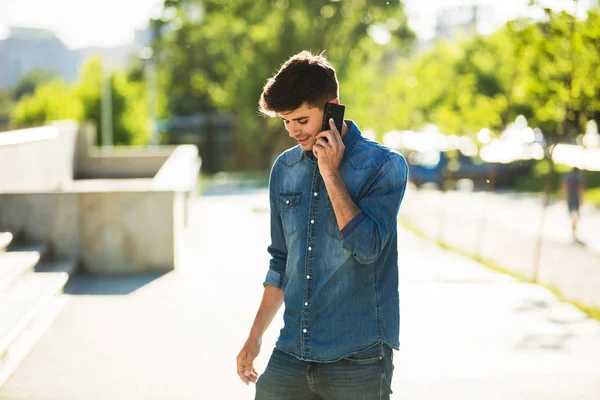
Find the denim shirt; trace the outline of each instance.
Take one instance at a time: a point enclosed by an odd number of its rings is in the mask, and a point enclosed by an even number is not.
[[[340,172],[352,198],[362,212],[340,231],[315,157],[298,146],[288,150],[278,157],[272,168],[269,187],[271,226],[270,265],[264,284],[281,288],[284,292],[284,324],[275,347],[301,360],[317,362],[332,362],[366,349],[378,342],[383,342],[398,350],[399,345],[399,308],[397,230],[397,215],[406,187],[408,170],[405,159],[398,153],[363,137],[357,126],[351,121],[346,121],[349,130],[343,141],[346,148],[340,166]]]

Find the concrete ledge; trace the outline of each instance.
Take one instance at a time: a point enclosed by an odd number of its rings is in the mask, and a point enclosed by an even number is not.
[[[153,178],[178,146],[135,147],[125,146],[118,146],[111,149],[105,149],[95,146],[97,131],[91,124],[81,126],[77,139],[77,159],[75,173],[76,179],[120,179]]]
[[[56,127],[45,126],[35,128],[23,129],[0,133],[0,146],[7,146],[46,141],[58,138],[59,133]]]
[[[89,125],[79,130],[76,162],[77,174],[103,178],[78,180],[72,180],[76,125],[58,124],[51,128],[39,132],[59,132],[58,139],[48,137],[48,142],[66,151],[54,156],[63,159],[66,155],[69,160],[41,178],[52,176],[65,177],[65,165],[70,172],[69,179],[61,179],[58,186],[51,180],[50,184],[42,184],[39,179],[25,177],[26,187],[10,186],[0,198],[0,227],[26,239],[48,242],[57,256],[78,260],[85,271],[99,273],[113,272],[124,273],[175,269],[178,263],[177,256],[188,213],[188,198],[195,188],[201,163],[196,146],[187,145],[149,148],[127,148],[108,153],[101,152],[98,148],[90,147],[95,131]],[[28,163],[35,164],[40,154],[32,154],[30,149],[24,149],[23,155],[29,157]],[[64,132],[69,133],[69,143],[59,141]],[[10,176],[23,179],[12,170]],[[0,158],[1,165],[8,165]]]
[[[73,178],[74,146],[77,129],[77,124],[68,122],[60,122],[50,126],[0,133],[0,192],[20,192],[58,190],[64,185],[68,184]]]

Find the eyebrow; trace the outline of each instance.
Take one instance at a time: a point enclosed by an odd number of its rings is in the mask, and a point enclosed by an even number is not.
[[[298,121],[303,119],[307,119],[309,117],[307,116],[302,116],[297,118],[291,119],[294,121]],[[280,118],[284,121],[288,121],[288,120],[284,118],[281,115]]]

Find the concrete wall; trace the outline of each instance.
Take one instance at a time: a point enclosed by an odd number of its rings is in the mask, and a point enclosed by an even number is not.
[[[112,191],[106,187],[102,190],[87,192],[25,194],[9,194],[0,196],[0,227],[30,241],[44,241],[50,244],[56,256],[79,259],[85,271],[100,273],[123,272],[136,272],[154,270],[167,270],[176,268],[177,239],[182,233],[175,232],[183,228],[182,213],[175,211],[181,209],[182,196],[173,191]]]
[[[0,192],[24,192],[45,190],[46,191],[59,190],[64,186],[69,184],[73,180],[74,147],[78,126],[72,122],[66,121],[56,123],[50,126],[12,131],[0,133]]]
[[[442,242],[473,256],[491,262],[504,269],[516,273],[528,279],[556,288],[568,299],[577,301],[585,305],[600,308],[600,255],[589,247],[574,245],[552,236],[557,228],[548,218],[547,213],[542,225],[541,201],[538,208],[532,208],[529,201],[512,201],[504,195],[489,193],[472,193],[450,192],[444,193],[428,190],[419,190],[409,187],[400,210],[400,219],[416,228],[428,237]],[[535,263],[536,250],[540,226],[544,226],[544,239],[541,246],[539,263]],[[563,227],[568,236],[569,226],[567,221]]]
[[[93,125],[88,124],[81,127],[77,139],[77,147],[75,169],[75,178],[80,179],[116,179],[139,178],[151,178],[155,176],[177,146],[140,147],[116,147],[111,151],[104,150],[95,146],[97,132]]]
[[[177,268],[179,248],[185,231],[188,197],[195,189],[201,163],[195,146],[179,146],[144,149],[124,149],[108,154],[89,146],[95,132],[88,127],[79,130],[76,125],[63,123],[24,132],[16,132],[0,138],[0,187],[4,189],[0,195],[0,231],[7,230],[29,241],[43,241],[49,243],[56,256],[77,258],[86,271],[98,273],[126,273]],[[74,171],[81,175],[99,179],[72,180]]]

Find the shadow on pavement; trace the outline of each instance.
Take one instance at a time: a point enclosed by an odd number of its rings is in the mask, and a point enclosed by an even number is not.
[[[158,272],[154,273],[135,274],[99,275],[90,275],[84,274],[71,277],[64,291],[67,295],[126,295],[130,294],[144,286],[151,283],[167,274],[169,272]]]

